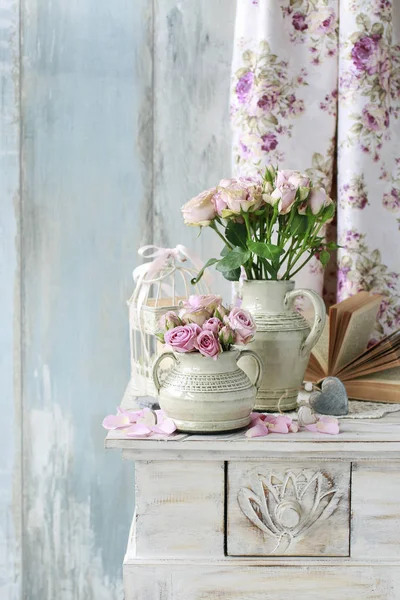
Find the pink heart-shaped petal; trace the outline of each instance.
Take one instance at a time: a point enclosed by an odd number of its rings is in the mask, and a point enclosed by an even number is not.
[[[129,427],[130,421],[128,417],[124,415],[121,414],[117,415],[110,415],[106,416],[102,423],[103,427],[108,430],[113,430],[122,428]]]

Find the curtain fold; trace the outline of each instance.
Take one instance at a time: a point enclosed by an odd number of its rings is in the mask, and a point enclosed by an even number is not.
[[[389,0],[281,0],[238,0],[232,70],[231,117],[233,132],[233,168],[235,175],[254,175],[270,163],[307,172],[315,182],[325,186],[337,200],[337,236],[341,249],[324,274],[317,262],[311,261],[303,271],[298,283],[324,292],[328,303],[345,298],[363,289],[384,295],[376,337],[400,326],[400,129],[399,92],[400,88],[399,9]],[[336,236],[334,226],[326,235]]]

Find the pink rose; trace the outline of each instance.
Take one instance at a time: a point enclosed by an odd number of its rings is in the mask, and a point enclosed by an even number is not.
[[[295,201],[297,188],[289,182],[285,182],[279,187],[275,189],[271,196],[275,200],[279,200],[279,204],[278,206],[280,214],[286,214],[290,211],[292,206]]]
[[[221,328],[223,324],[221,320],[217,317],[213,317],[207,320],[206,320],[204,324],[203,325],[203,330],[207,330],[212,332],[215,334],[217,334]]]
[[[216,188],[212,188],[201,193],[187,202],[181,209],[183,214],[185,224],[196,226],[208,226],[212,220],[216,217],[216,213],[214,205],[212,201],[213,197],[216,192]]]
[[[229,313],[229,310],[221,304],[219,304],[214,311],[214,316],[221,320],[222,321],[225,316]]]
[[[165,343],[169,345],[174,351],[185,353],[195,350],[195,344],[198,335],[201,331],[199,327],[191,325],[179,326],[169,330],[165,334]]]
[[[362,123],[368,130],[373,131],[379,131],[383,129],[388,126],[388,120],[386,112],[382,107],[372,103],[367,103],[364,107],[362,111]]]
[[[219,342],[217,338],[212,331],[204,330],[197,336],[195,344],[200,353],[207,357],[211,357],[217,359],[218,355],[221,351],[221,347]]]
[[[275,184],[277,188],[281,187],[284,184],[288,182],[290,177],[295,174],[296,174],[296,171],[292,170],[278,170],[276,174],[276,180]]]
[[[181,319],[180,319],[176,313],[172,311],[167,311],[161,318],[159,323],[161,328],[164,330],[168,330],[178,326],[182,325]]]
[[[182,320],[188,323],[195,323],[200,326],[202,326],[206,320],[212,316],[216,308],[221,302],[221,297],[216,295],[191,295],[183,304],[184,307],[180,313],[179,316]]]
[[[232,328],[228,325],[224,325],[220,331],[219,334],[219,339],[224,349],[229,349],[230,346],[236,342],[236,335]]]
[[[312,212],[315,215],[319,214],[322,209],[330,203],[332,202],[329,197],[328,197],[324,188],[313,188],[310,193],[308,201]]]
[[[250,342],[254,336],[256,330],[256,326],[254,321],[251,315],[246,311],[240,308],[235,307],[231,311],[227,319],[228,320],[228,324],[236,334],[236,344],[246,344]]]
[[[262,188],[258,180],[251,178],[240,178],[238,179],[225,179],[221,180],[218,189],[214,204],[218,214],[224,218],[234,215],[239,215],[243,212],[247,212],[251,210],[255,210],[260,207],[263,202],[262,193]]]
[[[219,190],[213,197],[212,201],[214,205],[216,212],[218,216],[222,216],[223,211],[227,210],[226,196],[224,196]]]
[[[206,308],[212,313],[216,307],[220,305],[222,300],[221,296],[212,294],[206,295],[193,295],[189,296],[187,300],[183,304],[184,308],[190,311],[195,311],[201,309]]]

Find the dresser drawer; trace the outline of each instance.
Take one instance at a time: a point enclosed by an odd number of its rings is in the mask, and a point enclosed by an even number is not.
[[[252,462],[228,462],[227,481],[227,555],[235,556],[349,556],[349,527],[350,513],[349,504],[351,463],[323,462],[296,462],[292,467],[290,462],[256,461]]]

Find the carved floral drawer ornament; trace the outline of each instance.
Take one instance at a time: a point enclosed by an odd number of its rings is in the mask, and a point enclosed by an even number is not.
[[[340,491],[334,488],[332,481],[327,475],[321,472],[305,471],[296,474],[288,470],[282,477],[272,472],[266,475],[259,474],[253,482],[252,489],[244,487],[239,490],[238,497],[238,503],[244,515],[257,527],[268,536],[276,540],[276,546],[270,553],[287,553],[293,541],[298,540],[305,536],[311,527],[321,525],[336,509],[342,495]],[[252,490],[258,490],[258,494]]]
[[[350,470],[349,465],[340,465],[339,471],[336,465],[317,465],[313,468],[288,468],[281,465],[261,464],[258,468],[243,472],[244,467],[230,464],[228,469],[228,554],[237,555],[295,555],[314,556],[327,555],[347,556],[349,551],[349,502]],[[313,542],[318,539],[317,545]]]

